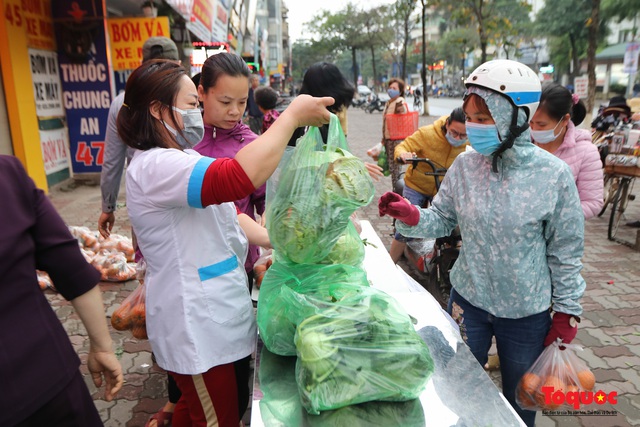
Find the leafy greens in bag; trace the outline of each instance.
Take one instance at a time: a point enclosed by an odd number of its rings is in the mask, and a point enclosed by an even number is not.
[[[296,379],[303,407],[311,414],[359,403],[377,400],[388,401],[405,401],[418,398],[435,368],[428,347],[415,331],[411,319],[393,298],[374,288],[365,288],[361,293],[343,298],[335,304],[302,321],[297,328],[295,342],[298,353],[296,368]]]
[[[299,140],[290,160],[286,163],[281,173],[273,201],[268,204],[267,226],[273,247],[284,256],[297,263],[316,263],[327,257],[336,242],[344,232],[349,222],[349,217],[357,208],[369,204],[374,195],[373,183],[362,161],[348,152],[338,119],[332,114],[329,130],[327,144],[323,146],[320,131],[316,128],[312,128]]]

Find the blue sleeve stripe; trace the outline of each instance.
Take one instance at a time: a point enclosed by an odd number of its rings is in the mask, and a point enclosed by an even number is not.
[[[193,169],[189,180],[187,192],[187,201],[189,206],[195,208],[203,209],[201,195],[204,178],[207,168],[217,159],[206,157],[202,157],[196,164]]]
[[[506,95],[513,99],[516,105],[520,106],[521,105],[540,101],[541,92],[506,92]]]
[[[205,281],[209,279],[215,278],[230,272],[238,268],[238,258],[234,255],[226,260],[204,267],[198,269],[199,276],[201,281]]]

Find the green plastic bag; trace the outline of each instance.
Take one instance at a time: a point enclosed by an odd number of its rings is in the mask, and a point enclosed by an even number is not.
[[[378,156],[377,164],[382,168],[382,173],[383,171],[384,176],[389,176],[390,174],[389,164],[386,149],[383,145]]]
[[[369,401],[405,401],[418,398],[434,370],[434,364],[429,349],[414,329],[410,316],[402,309],[394,298],[375,288],[365,288],[360,293],[347,296],[333,305],[307,318],[298,325],[295,337],[298,359],[296,365],[296,379],[303,407],[311,414]]]
[[[331,411],[324,411],[318,415],[310,415],[302,408],[295,378],[295,358],[278,356],[273,354],[263,347],[259,356],[260,360],[258,373],[260,388],[263,396],[259,403],[261,418],[265,426],[296,426],[319,427],[388,427],[393,426],[416,427],[426,427],[424,411],[419,398],[405,402],[384,402],[378,401],[349,406]]]
[[[337,301],[343,299],[348,295],[358,294],[369,285],[365,272],[358,268],[346,265],[297,264],[280,259],[276,254],[275,261],[267,271],[262,281],[258,303],[257,322],[262,341],[269,350],[277,355],[290,356],[296,355],[294,340],[296,326],[306,318],[332,306]]]
[[[328,132],[327,144],[324,145],[318,128],[312,128],[302,137],[298,141],[290,160],[285,164],[280,174],[274,197],[267,207],[267,221],[266,225],[274,249],[287,258],[297,263],[317,263],[327,257],[336,242],[345,231],[351,214],[358,208],[370,204],[375,192],[372,180],[363,162],[348,152],[345,139],[336,116],[332,114]]]
[[[361,266],[365,256],[365,252],[364,243],[357,231],[353,223],[350,220],[345,231],[338,239],[328,255],[319,262],[322,264],[344,264],[358,267]]]

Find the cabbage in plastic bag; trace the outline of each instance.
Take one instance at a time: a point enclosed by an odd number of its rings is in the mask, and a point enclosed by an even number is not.
[[[416,332],[409,316],[392,297],[377,289],[369,288],[357,295],[344,298],[332,307],[306,319],[298,326],[295,337],[298,359],[296,366],[296,377],[303,407],[311,414],[369,401],[405,401],[418,398],[434,370],[434,364],[428,347]]]

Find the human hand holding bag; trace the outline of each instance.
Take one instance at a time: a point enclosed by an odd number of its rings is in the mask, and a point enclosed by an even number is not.
[[[578,329],[577,325],[580,320],[578,317],[569,314],[556,312],[553,316],[551,328],[544,341],[544,347],[548,346],[558,338],[561,338],[563,344],[569,344],[575,338]]]
[[[378,204],[380,216],[388,215],[405,223],[410,226],[414,226],[418,224],[420,217],[420,212],[417,207],[401,196],[393,192],[387,192],[381,196]]]

